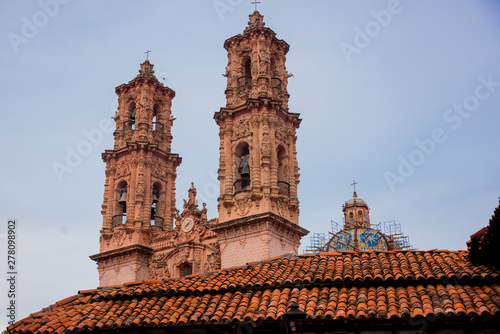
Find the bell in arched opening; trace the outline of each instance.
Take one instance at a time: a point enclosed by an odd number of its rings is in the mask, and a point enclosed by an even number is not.
[[[127,189],[125,188],[124,187],[121,191],[120,198],[118,202],[118,204],[122,206],[123,208],[123,213],[126,213],[126,209],[127,193]]]
[[[159,198],[159,190],[155,188],[153,190],[153,197],[152,195],[153,200],[153,204],[156,204],[158,202]]]
[[[242,179],[248,178],[250,177],[249,158],[249,152],[248,148],[244,148],[246,149],[242,152],[242,154],[240,162],[240,166],[238,171]]]

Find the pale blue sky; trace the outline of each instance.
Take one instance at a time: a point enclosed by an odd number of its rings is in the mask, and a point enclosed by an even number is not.
[[[470,235],[488,223],[500,195],[500,157],[498,153],[500,114],[500,6],[497,1],[317,1],[263,0],[259,8],[267,25],[291,46],[287,59],[287,70],[295,75],[289,80],[290,111],[300,113],[303,120],[298,134],[300,225],[313,232],[328,232],[331,220],[342,219],[341,205],[352,196],[352,179],[358,180],[358,195],[370,205],[372,222],[396,220],[418,249],[465,249]],[[0,1],[0,83],[2,119],[0,181],[0,219],[5,222],[10,216],[19,219],[19,318],[57,301],[98,284],[97,268],[87,256],[97,253],[105,168],[100,152],[113,147],[112,132],[102,130],[103,140],[85,147],[85,131],[99,128],[100,122],[113,116],[116,105],[115,87],[134,78],[148,48],[158,77],[177,93],[172,108],[176,120],[173,127],[173,151],[183,157],[177,180],[177,202],[179,207],[192,181],[196,183],[199,201],[208,202],[209,218],[216,217],[218,146],[218,130],[212,114],[224,105],[226,53],[223,47],[225,39],[242,32],[254,7],[247,1],[67,1]],[[68,151],[88,148],[88,153],[59,181],[52,167],[54,161],[65,165]],[[0,232],[2,255],[5,250],[5,227]],[[5,317],[0,316],[0,325],[6,325]],[[2,306],[7,297],[0,296]]]

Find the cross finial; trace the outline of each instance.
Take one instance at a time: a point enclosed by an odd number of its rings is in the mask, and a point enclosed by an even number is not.
[[[148,49],[145,53],[147,56],[147,61],[148,59],[149,53],[152,52]]]
[[[354,193],[356,193],[356,188],[355,190],[356,185],[358,182],[357,183],[354,179],[353,182],[354,183],[350,184],[354,186]]]
[[[255,5],[255,11],[257,11],[257,5],[261,3],[262,2],[257,1],[254,1],[250,3]]]

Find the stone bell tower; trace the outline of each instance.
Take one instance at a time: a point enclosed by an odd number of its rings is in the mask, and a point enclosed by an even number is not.
[[[106,177],[103,203],[102,207],[103,221],[100,239],[100,252],[90,257],[97,262],[101,286],[120,284],[127,281],[148,279],[148,262],[153,252],[150,246],[152,236],[172,228],[175,215],[175,190],[176,168],[182,163],[178,154],[171,153],[171,128],[173,121],[171,113],[171,105],[175,92],[158,81],[154,75],[153,66],[147,59],[141,66],[138,75],[128,83],[115,87],[118,98],[118,110],[115,115],[116,129],[114,133],[114,149],[105,151],[102,156],[106,166]]]
[[[239,265],[291,252],[297,253],[301,237],[309,232],[298,225],[299,205],[297,194],[297,186],[299,182],[299,169],[296,156],[296,131],[301,121],[299,114],[289,112],[288,103],[287,80],[291,75],[286,71],[285,62],[289,46],[285,41],[277,39],[274,31],[264,25],[263,16],[256,10],[250,17],[250,21],[244,32],[226,40],[224,46],[228,53],[228,64],[224,75],[227,79],[226,98],[226,106],[216,112],[214,118],[220,128],[220,165],[218,173],[220,184],[220,196],[218,200],[219,224],[210,229],[217,233],[221,251],[221,263],[223,268]]]

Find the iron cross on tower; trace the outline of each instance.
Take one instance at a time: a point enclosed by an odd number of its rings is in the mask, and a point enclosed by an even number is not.
[[[261,3],[262,2],[257,1],[254,1],[250,3],[255,5],[255,11],[257,11],[257,5]]]
[[[355,190],[356,185],[358,182],[357,183],[354,179],[353,182],[354,183],[350,184],[354,186],[354,193],[356,193],[356,188]]]
[[[145,53],[147,56],[147,61],[148,59],[149,53],[152,52],[148,49]]]

